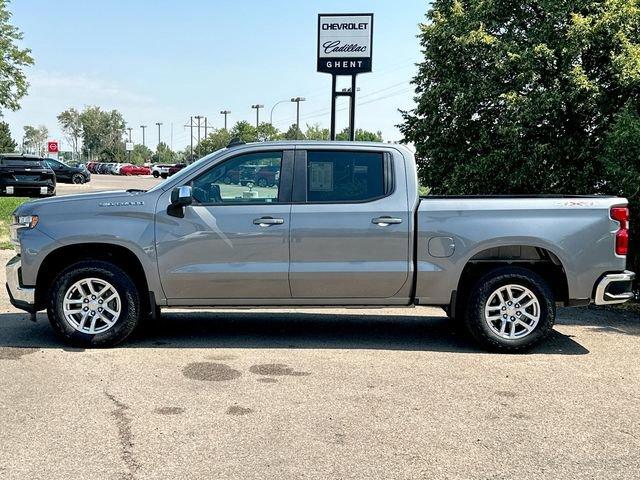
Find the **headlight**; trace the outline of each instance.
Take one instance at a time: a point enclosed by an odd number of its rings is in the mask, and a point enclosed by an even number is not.
[[[21,251],[18,232],[24,229],[32,229],[37,225],[38,221],[38,215],[30,215],[20,216],[14,215],[12,224],[10,230],[10,239],[13,244],[16,251],[19,255]]]

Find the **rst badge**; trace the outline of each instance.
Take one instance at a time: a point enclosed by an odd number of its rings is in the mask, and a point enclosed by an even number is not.
[[[318,45],[317,68],[318,72],[330,73],[336,75],[355,75],[361,73],[372,72],[372,44],[373,14],[319,14],[318,19]]]

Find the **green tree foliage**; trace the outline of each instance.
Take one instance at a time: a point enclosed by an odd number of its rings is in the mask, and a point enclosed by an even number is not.
[[[152,159],[153,163],[158,163],[167,164],[174,163],[177,158],[176,153],[171,150],[169,146],[166,143],[162,142],[158,144],[155,154],[153,154]]]
[[[247,121],[238,121],[232,128],[230,132],[232,138],[237,138],[245,143],[252,142],[256,141],[257,135],[256,128]]]
[[[305,135],[301,130],[296,124],[292,124],[287,131],[283,134],[283,138],[289,140],[303,140],[305,139]]]
[[[382,135],[382,131],[373,132],[361,129],[356,129],[355,140],[358,141],[381,142],[383,141]],[[349,129],[345,128],[340,132],[336,136],[336,140],[349,140]]]
[[[149,148],[141,144],[136,144],[132,150],[129,162],[136,165],[141,165],[145,163],[151,162],[152,157],[153,153]]]
[[[39,127],[35,127],[27,125],[23,127],[24,131],[24,136],[23,141],[25,150],[29,153],[40,155],[44,155],[46,148],[46,142],[48,138],[48,130],[45,126],[41,125]]]
[[[17,146],[16,142],[12,139],[10,130],[9,125],[5,122],[0,122],[0,153],[15,152]]]
[[[125,130],[125,122],[121,113],[116,110],[104,111],[98,106],[91,106],[86,108],[79,116],[82,127],[83,153],[87,154],[90,150],[92,158],[107,161],[122,161],[125,156],[123,137]]]
[[[229,131],[223,128],[218,129],[213,129],[205,139],[201,140],[200,144],[194,153],[196,154],[196,159],[200,156],[204,156],[216,151],[227,146],[231,139],[231,135]]]
[[[9,11],[7,6],[9,2],[6,0],[0,0],[0,110],[4,109],[15,110],[19,109],[19,101],[27,93],[28,85],[23,69],[33,64],[33,59],[30,54],[30,50],[19,48],[17,44],[23,37],[19,29],[9,23],[12,15]]]
[[[304,137],[309,140],[329,140],[330,136],[330,129],[320,127],[318,123],[311,125],[307,124],[305,134],[304,132]]]
[[[424,57],[414,81],[416,88],[416,109],[403,113],[404,120],[400,128],[406,141],[415,144],[422,183],[438,194],[525,193],[618,193],[630,196],[636,227],[640,222],[638,195],[638,119],[640,109],[640,0],[525,0],[518,2],[499,0],[435,0],[421,29],[420,36]]]
[[[264,122],[260,123],[257,129],[257,141],[273,141],[282,139],[282,134],[273,125],[269,123]]]
[[[81,119],[78,110],[72,107],[60,113],[57,118],[62,131],[66,139],[72,147],[73,153],[77,156],[79,149],[79,142],[83,132]]]

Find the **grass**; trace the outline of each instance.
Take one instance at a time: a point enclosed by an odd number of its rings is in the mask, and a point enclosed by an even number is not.
[[[10,241],[10,233],[11,215],[16,208],[23,203],[29,200],[29,198],[17,197],[0,197],[0,249],[12,249],[13,245]]]

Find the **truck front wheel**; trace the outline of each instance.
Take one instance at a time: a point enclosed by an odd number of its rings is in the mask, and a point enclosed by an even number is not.
[[[534,272],[524,268],[514,267],[502,267],[489,272],[479,279],[471,290],[465,313],[465,324],[472,337],[483,347],[493,351],[508,352],[524,351],[536,345],[551,332],[555,319],[555,303],[553,293],[544,279]]]
[[[106,261],[83,261],[72,265],[62,271],[54,281],[51,290],[47,311],[50,322],[57,334],[66,342],[77,346],[90,347],[106,347],[115,345],[126,339],[134,330],[139,321],[140,313],[140,295],[135,284],[129,275],[119,267]]]

